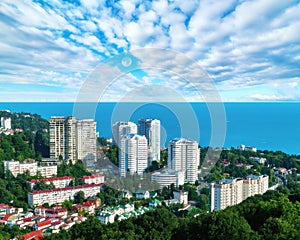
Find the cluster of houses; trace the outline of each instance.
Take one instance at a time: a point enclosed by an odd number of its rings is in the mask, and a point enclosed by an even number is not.
[[[51,208],[46,208],[42,206],[39,206],[34,209],[34,212],[30,212],[24,213],[22,208],[15,208],[11,206],[4,204],[0,204],[0,224],[7,224],[11,227],[15,225],[22,229],[25,228],[31,228],[34,230],[27,236],[34,236],[38,233],[39,236],[47,234],[56,233],[63,229],[67,230],[75,224],[80,223],[86,220],[87,218],[79,214],[81,209],[95,213],[90,209],[95,209],[97,205],[97,199],[93,201],[88,201],[80,205],[74,205],[72,213],[65,208],[59,205]],[[24,236],[20,239],[32,239]]]
[[[112,223],[117,220],[119,221],[127,219],[131,217],[137,217],[149,211],[153,211],[155,206],[161,205],[161,202],[156,199],[151,202],[150,202],[148,207],[143,206],[137,209],[135,209],[134,204],[119,205],[114,207],[106,207],[101,210],[97,215],[97,217],[103,224]]]

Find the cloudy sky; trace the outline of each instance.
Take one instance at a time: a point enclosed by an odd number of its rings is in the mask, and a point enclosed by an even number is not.
[[[109,1],[86,0],[68,1],[56,0],[48,1],[0,0],[0,101],[10,102],[15,101],[75,101],[84,84],[96,71],[99,77],[105,64],[114,62],[120,54],[129,54],[130,60],[122,56],[121,63],[126,67],[133,59],[137,59],[136,69],[113,78],[108,74],[100,78],[96,85],[105,91],[101,97],[101,101],[120,101],[125,96],[142,95],[137,99],[143,101],[142,93],[148,92],[145,101],[166,100],[174,100],[173,96],[179,96],[188,101],[202,101],[195,87],[191,87],[190,74],[192,79],[203,82],[200,72],[196,77],[197,70],[181,75],[183,71],[189,71],[184,66],[200,69],[208,75],[223,101],[300,101],[300,1],[282,0],[222,0],[184,1],[180,0],[142,1],[131,0]],[[162,59],[169,54],[159,54],[148,56],[144,50],[152,48],[162,49],[176,54],[175,58]],[[122,73],[120,67],[110,65],[113,69],[117,69]],[[181,64],[182,56],[186,57],[185,64]],[[169,98],[156,98],[169,94]],[[180,66],[179,71],[175,66]]]

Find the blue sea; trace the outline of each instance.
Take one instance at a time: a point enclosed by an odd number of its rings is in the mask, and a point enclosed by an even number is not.
[[[97,123],[97,130],[101,137],[112,138],[111,129],[112,123],[116,121],[132,121],[136,123],[141,118],[158,118],[161,122],[161,126],[162,146],[166,146],[171,139],[181,137],[185,137],[199,142],[201,146],[215,146],[230,148],[243,144],[256,147],[261,150],[279,150],[291,154],[300,154],[300,103],[296,102],[284,103],[226,103],[222,104],[190,103],[84,103],[80,104],[68,103],[0,103],[0,110],[9,110],[12,112],[22,112],[37,113],[47,120],[52,116],[68,116],[75,115],[78,119],[87,118],[94,118]]]

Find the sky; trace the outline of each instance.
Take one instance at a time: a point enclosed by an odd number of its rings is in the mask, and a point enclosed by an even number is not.
[[[92,100],[109,101],[222,101],[226,102],[271,101],[300,101],[300,1],[262,0],[243,1],[239,0],[206,0],[192,1],[173,0],[145,1],[129,0],[111,1],[81,0],[73,1],[61,0],[45,1],[1,0],[0,5],[0,102],[71,102],[91,99],[82,95],[91,96],[87,90],[102,92]],[[213,99],[204,97],[214,95]]]

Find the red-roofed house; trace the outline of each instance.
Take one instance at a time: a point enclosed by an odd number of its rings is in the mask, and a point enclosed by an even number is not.
[[[89,176],[84,176],[82,177],[84,181],[85,184],[103,184],[104,182],[104,175],[102,174],[97,174]]]
[[[10,216],[11,218],[12,214],[6,214],[0,221],[0,223],[7,224],[7,220],[9,219]]]
[[[51,225],[51,220],[47,220],[42,222],[37,223],[34,227],[36,230],[42,230],[50,227]]]
[[[46,208],[41,205],[39,206],[34,209],[34,213],[40,216],[41,216],[45,217],[46,215]]]
[[[42,231],[43,230],[38,230],[36,231],[35,231],[25,234],[21,236],[20,235],[20,240],[40,240],[44,239],[44,237]]]
[[[96,207],[94,202],[90,201],[87,201],[82,204],[85,211],[90,214],[94,214],[95,213],[95,209]]]

